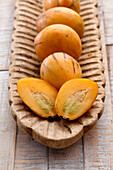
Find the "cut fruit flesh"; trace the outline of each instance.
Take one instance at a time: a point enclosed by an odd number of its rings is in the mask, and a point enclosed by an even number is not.
[[[70,80],[63,85],[59,91],[59,92],[56,99],[55,106],[58,116],[61,116],[66,119],[72,120],[76,119],[82,115],[91,107],[95,100],[98,93],[98,87],[97,83],[93,82],[92,80],[86,79],[73,79],[71,80]]]
[[[55,100],[57,95],[57,91],[56,88],[55,88],[47,82],[43,80],[36,78],[23,78],[19,80],[17,84],[17,89],[20,96],[24,103],[34,112],[38,115],[42,117],[47,118],[51,116],[52,117],[54,117],[56,114],[54,104],[55,104]]]

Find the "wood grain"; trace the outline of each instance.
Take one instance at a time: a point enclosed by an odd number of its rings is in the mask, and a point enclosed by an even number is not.
[[[105,29],[106,43],[108,45],[112,44],[113,46],[113,28],[112,30],[113,26],[113,1],[111,0],[106,0],[108,1],[104,0],[103,0],[102,4],[103,8],[103,13],[104,11],[103,16],[104,14]]]
[[[113,142],[112,137],[112,130],[111,123],[112,125],[111,102],[111,97],[107,83],[106,93],[107,97],[105,101],[105,109],[104,113],[102,117],[99,121],[97,126],[92,129],[85,137],[85,143],[82,147],[82,139],[73,145],[65,149],[58,150],[54,149],[50,149],[48,153],[49,155],[44,160],[48,159],[48,165],[41,168],[50,169],[64,169],[91,169],[89,170],[106,169],[104,170],[112,169],[112,146]],[[0,50],[0,69],[5,71],[0,72],[0,105],[1,113],[0,111],[1,119],[1,123],[6,122],[7,119],[7,124],[4,125],[8,131],[4,133],[4,128],[0,127],[0,130],[2,138],[0,136],[0,169],[13,169],[13,158],[15,150],[14,149],[14,143],[11,145],[12,141],[16,141],[13,135],[15,126],[14,122],[10,116],[9,120],[9,110],[7,98],[7,90],[8,72],[4,70],[8,70],[9,59],[8,57],[10,53],[10,42],[7,46],[2,43],[9,41],[11,37],[12,27],[11,22],[13,21],[13,17],[10,11],[14,6],[14,2],[9,0],[2,1],[0,7],[0,13],[2,13],[0,18],[1,23],[0,30],[1,43]],[[40,168],[40,164],[36,165],[35,159],[39,161],[40,153],[38,152],[38,148],[40,145],[41,153],[41,159],[43,159],[43,155],[45,158],[45,152],[42,155],[42,151],[44,151],[43,147],[40,143],[37,147],[37,142],[32,140],[32,138],[20,130],[18,130],[18,134],[17,141],[16,150],[15,169],[30,169],[36,169]],[[112,30],[109,31],[107,31],[107,40],[106,43],[109,44],[113,43],[112,29],[111,24],[112,24],[112,11],[111,13],[112,3],[108,3],[108,1],[103,0],[104,12],[104,16],[106,15],[111,18],[111,19],[106,20],[105,26],[106,30],[108,28]],[[110,83],[111,87],[112,103],[113,105],[113,78],[112,65],[113,46],[109,45],[107,48],[109,58],[107,67],[109,66]],[[6,15],[11,19],[9,20],[7,19],[3,21],[3,19]],[[26,37],[32,40],[32,36],[25,35]],[[12,8],[7,8],[8,4],[12,4]],[[29,161],[33,156],[34,160]],[[100,7],[102,7],[102,5],[99,0]],[[4,35],[8,36],[6,37],[4,42]],[[85,162],[85,168],[83,168],[84,166],[83,162]],[[85,146],[84,153],[83,152],[84,145]],[[25,1],[20,3],[27,3]],[[3,93],[3,86],[5,90]],[[7,51],[3,51],[4,48]],[[26,150],[26,144],[28,148]],[[30,150],[32,154],[30,156]],[[10,13],[10,15],[7,14]],[[8,47],[8,49],[5,48]],[[82,160],[85,159],[85,161]],[[104,138],[105,135],[105,140]],[[108,70],[107,71],[108,74]]]
[[[14,8],[15,0],[10,0],[12,1],[6,0],[1,0],[0,3],[0,70],[5,69],[3,68],[7,68],[8,70],[9,64],[9,57],[11,54],[11,48],[12,34],[13,28],[14,12]]]
[[[81,139],[74,144],[67,148],[63,149],[55,149],[49,148],[48,161],[48,165],[50,170],[63,170],[63,169],[67,170],[71,169],[69,170],[83,170],[84,168],[84,163],[83,146],[82,139]]]
[[[113,122],[112,115],[112,108],[110,92],[109,76],[108,69],[108,63],[106,50],[105,41],[105,36],[103,19],[103,15],[104,14],[100,13],[100,29],[101,33],[102,47],[104,62],[105,73],[106,81],[106,99],[104,105],[105,106],[104,113],[102,117],[98,123],[97,127],[95,128],[87,134],[84,137],[84,165],[85,169],[113,169],[113,149],[112,145],[113,137],[113,127],[112,120]]]
[[[112,111],[113,109],[113,45],[108,45],[107,48],[108,64],[109,68],[110,84],[111,95],[112,107]]]
[[[7,71],[0,71],[0,169],[3,170],[12,170],[14,165],[14,160],[16,136],[16,128],[14,120],[13,120],[10,112],[10,108],[8,102],[8,82],[9,72]]]
[[[17,170],[30,169],[34,170],[38,169],[42,170],[46,170],[48,166],[48,148],[43,145],[42,145],[36,141],[30,136],[26,134],[22,131],[21,132],[20,127],[18,130],[17,141],[15,155],[15,165],[14,169]]]

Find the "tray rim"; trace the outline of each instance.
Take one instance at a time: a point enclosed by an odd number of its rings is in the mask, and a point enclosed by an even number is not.
[[[48,139],[46,138],[44,142],[44,136],[40,136],[40,134],[38,138],[37,137],[37,133],[34,133],[36,132],[31,129],[30,131],[29,127],[24,128],[26,127],[21,123],[20,123],[18,119],[15,115],[16,115],[13,105],[13,103],[11,93],[11,84],[10,79],[12,68],[13,66],[11,62],[11,64],[9,68],[9,102],[11,106],[11,113],[16,122],[17,122],[18,126],[19,126],[25,131],[29,134],[36,140],[41,143],[47,146],[52,147],[52,146],[50,145],[52,145],[51,142],[53,143],[54,142],[53,139],[49,138]],[[79,135],[78,133],[78,136],[71,137],[69,138],[58,140],[56,140],[56,141],[57,145],[56,143],[54,147],[53,145],[53,148],[63,148],[67,147],[72,144],[76,142],[78,140],[88,131],[96,124],[101,115],[102,115],[103,111],[104,108],[101,109],[103,110],[101,110],[99,115],[95,121],[91,124],[88,125],[90,126],[83,126],[81,131]],[[65,144],[65,147],[62,147],[60,144],[62,140],[64,141],[62,142],[66,143],[68,139],[69,141],[70,139],[70,143],[66,144],[68,145]],[[12,54],[10,60],[12,62]],[[104,94],[105,92],[105,87],[104,89]],[[93,0],[94,2],[96,1],[94,0]],[[103,101],[104,103],[104,98]],[[15,20],[14,21],[15,23]],[[71,140],[72,139],[72,142]],[[46,141],[47,140],[49,141]]]

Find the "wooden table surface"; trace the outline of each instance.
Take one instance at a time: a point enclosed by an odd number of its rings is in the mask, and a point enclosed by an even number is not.
[[[14,10],[15,0],[1,0],[0,3],[0,170],[8,170],[12,169],[25,170],[29,169],[33,170],[37,169],[44,170],[48,169],[53,170],[57,169],[58,170],[62,169],[71,170],[73,169],[76,170],[113,170],[113,126],[112,117],[113,89],[113,33],[113,0],[98,0],[99,6],[100,29],[101,31],[102,47],[104,59],[105,74],[106,80],[106,94],[104,112],[101,118],[96,126],[91,130],[81,139],[77,142],[71,146],[65,149],[52,149],[42,145],[35,141],[29,136],[20,129],[16,125],[10,113],[10,108],[8,102],[8,84],[9,70],[8,72],[10,62],[11,46],[13,26],[14,14]]]

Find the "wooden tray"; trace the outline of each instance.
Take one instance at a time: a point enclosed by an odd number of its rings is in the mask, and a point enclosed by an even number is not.
[[[80,14],[84,21],[85,27],[85,31],[84,36],[82,39],[83,48],[82,55],[80,58],[79,62],[81,66],[82,70],[82,76],[89,79],[93,80],[98,83],[99,88],[99,92],[95,102],[91,108],[83,116],[76,120],[71,122],[61,119],[56,120],[52,121],[42,119],[35,115],[22,101],[19,96],[17,92],[17,83],[18,79],[25,77],[39,77],[40,66],[40,62],[39,62],[35,53],[34,46],[34,38],[37,34],[35,23],[38,16],[42,13],[43,9],[43,0],[16,0],[15,10],[14,29],[12,39],[12,52],[10,60],[11,62],[10,66],[9,85],[9,100],[11,107],[11,111],[12,115],[17,123],[23,130],[29,134],[36,140],[41,143],[50,147],[57,148],[63,148],[68,146],[72,144],[82,137],[82,136],[96,124],[102,113],[103,109],[103,105],[105,94],[104,85],[105,87],[104,70],[102,61],[101,46],[99,28],[99,24],[97,12],[97,1],[93,0],[81,0],[81,10]]]

